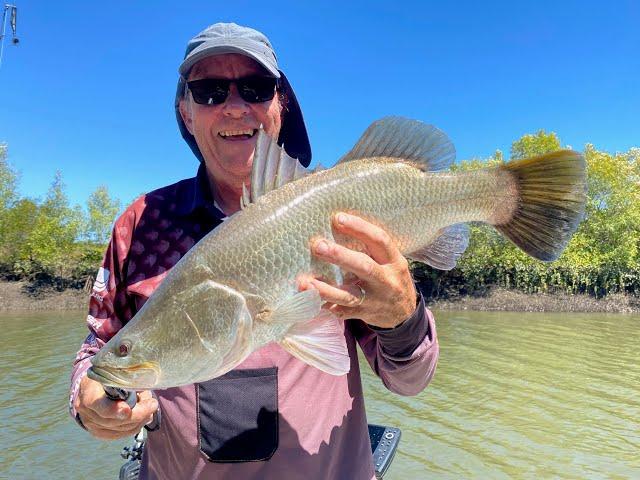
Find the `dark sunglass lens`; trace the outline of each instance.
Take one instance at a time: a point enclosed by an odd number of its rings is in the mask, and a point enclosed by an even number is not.
[[[228,80],[210,79],[205,79],[188,82],[189,89],[191,90],[194,101],[199,104],[214,105],[224,103],[229,93],[229,86],[230,82]]]
[[[242,98],[246,101],[252,103],[258,103],[267,101],[273,99],[277,82],[277,78],[267,77],[248,77],[237,81],[238,90]]]

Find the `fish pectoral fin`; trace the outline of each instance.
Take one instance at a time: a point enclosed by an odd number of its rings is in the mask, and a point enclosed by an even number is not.
[[[321,307],[323,302],[318,291],[311,289],[296,294],[279,305],[272,311],[268,311],[262,312],[258,315],[258,319],[268,323],[272,322],[294,324],[304,322],[316,316],[320,313]]]
[[[457,262],[468,246],[469,240],[469,228],[467,224],[462,223],[447,227],[439,231],[439,235],[434,242],[418,250],[407,255],[408,258],[425,263],[435,268],[442,270],[451,270],[456,266]]]
[[[394,116],[383,118],[371,124],[364,133],[353,148],[337,162],[340,163],[358,159],[379,157],[394,158],[415,162],[420,169],[431,172],[447,170],[455,159],[455,148],[444,132],[435,127],[416,120]]]
[[[323,312],[312,320],[292,327],[280,344],[285,350],[298,359],[326,373],[337,376],[347,374],[350,369],[350,358],[344,333],[344,322],[328,312]]]

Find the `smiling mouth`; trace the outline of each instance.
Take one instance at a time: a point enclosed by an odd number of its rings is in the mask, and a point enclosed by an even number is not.
[[[243,140],[252,138],[256,134],[258,130],[256,129],[243,129],[241,130],[234,130],[220,131],[218,134],[220,137],[226,140]]]

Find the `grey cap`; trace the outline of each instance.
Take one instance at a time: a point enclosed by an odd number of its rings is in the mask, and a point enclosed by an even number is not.
[[[203,162],[203,157],[198,147],[195,139],[189,132],[185,126],[179,111],[179,103],[184,94],[186,80],[191,69],[196,63],[206,57],[230,53],[238,53],[253,59],[261,65],[273,76],[280,79],[279,91],[283,92],[287,97],[278,143],[283,146],[290,156],[299,160],[304,166],[308,166],[311,160],[311,150],[307,132],[302,113],[294,92],[285,75],[278,67],[277,60],[274,49],[266,36],[259,31],[232,23],[217,23],[210,26],[191,39],[188,44],[183,61],[179,68],[180,77],[178,82],[175,100],[175,112],[181,134],[199,160]]]

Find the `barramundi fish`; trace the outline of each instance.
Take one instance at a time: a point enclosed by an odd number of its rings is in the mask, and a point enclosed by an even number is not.
[[[333,168],[307,172],[261,129],[258,133],[250,185],[242,197],[243,208],[204,237],[175,266],[142,308],[93,358],[89,377],[106,385],[132,390],[159,389],[209,380],[233,369],[255,350],[274,341],[293,356],[332,375],[347,374],[350,364],[342,321],[323,308],[317,289],[299,291],[295,279],[308,274],[341,284],[344,271],[313,256],[309,246],[315,238],[324,237],[358,250],[357,242],[332,234],[332,216],[337,212],[350,212],[384,228],[405,256],[441,269],[452,269],[468,244],[468,222],[487,222],[531,256],[547,262],[556,259],[565,248],[583,216],[585,202],[585,161],[579,153],[565,150],[477,171],[449,172],[455,153],[452,143],[435,127],[404,118],[388,117],[372,124],[354,147]]]

